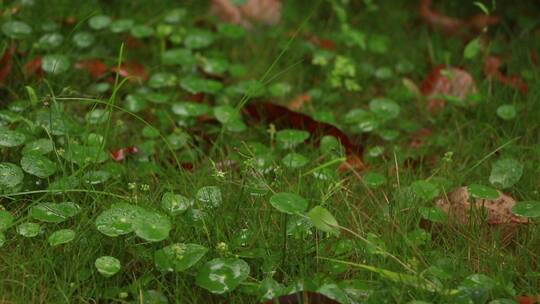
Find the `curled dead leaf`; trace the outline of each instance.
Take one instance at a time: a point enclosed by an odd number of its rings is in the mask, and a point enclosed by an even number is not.
[[[3,83],[10,73],[12,68],[12,57],[16,49],[16,48],[15,44],[11,44],[9,47],[4,50],[4,53],[0,59],[0,83]]]
[[[472,34],[475,35],[481,33],[486,27],[498,23],[499,17],[482,14],[475,15],[467,19],[463,19],[447,16],[437,11],[432,8],[432,0],[421,0],[418,9],[419,16],[431,27],[448,35],[456,35],[466,37]]]
[[[148,79],[148,75],[143,65],[139,63],[135,62],[124,62],[119,67],[117,66],[110,68],[111,71],[119,74],[120,76],[128,78],[131,82],[135,82],[140,83],[145,81]]]
[[[211,11],[223,21],[240,25],[246,28],[250,28],[253,23],[261,23],[269,25],[274,25],[278,23],[281,17],[281,2],[278,0],[247,0],[243,5],[237,6],[230,0],[213,0],[212,3]]]
[[[450,218],[462,224],[467,224],[472,220],[475,212],[478,214],[483,211],[486,212],[486,220],[489,225],[497,225],[508,224],[512,225],[519,224],[525,224],[529,223],[528,218],[517,216],[511,213],[511,208],[517,203],[513,198],[503,193],[499,192],[499,197],[493,200],[479,199],[472,198],[466,187],[460,187],[447,194],[447,196],[436,200],[436,206],[448,214]]]
[[[502,59],[496,56],[488,56],[484,62],[483,71],[487,78],[490,79],[495,80],[503,84],[518,90],[523,94],[526,94],[528,90],[528,86],[523,79],[515,75],[507,75],[499,70],[503,63]]]
[[[101,60],[97,59],[91,59],[87,60],[83,60],[76,62],[74,66],[75,68],[87,71],[91,76],[93,79],[97,79],[104,75],[108,70],[108,68]]]
[[[133,146],[131,147],[127,147],[115,150],[110,152],[110,158],[117,162],[123,161],[128,154],[135,154],[139,151],[137,147]]]
[[[36,76],[40,79],[43,75],[43,71],[41,67],[42,65],[42,59],[40,56],[36,56],[29,60],[23,67],[23,72],[26,77],[29,77]]]
[[[422,93],[426,98],[427,102],[427,108],[430,112],[434,113],[438,112],[444,108],[445,102],[442,96],[449,96],[463,100],[465,100],[468,96],[477,92],[477,89],[475,81],[469,73],[463,69],[454,67],[447,67],[440,65],[431,71],[426,77],[420,85],[420,89]]]
[[[310,95],[306,94],[301,94],[292,99],[288,104],[288,108],[291,110],[298,110],[302,108],[306,103],[310,102],[311,98]]]

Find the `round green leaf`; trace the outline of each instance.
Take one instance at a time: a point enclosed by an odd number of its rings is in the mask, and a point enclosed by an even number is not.
[[[53,141],[49,139],[43,138],[32,141],[26,144],[23,149],[22,152],[23,155],[30,154],[42,154],[40,155],[46,154],[53,151],[54,147],[53,146]]]
[[[137,206],[125,203],[119,203],[114,205],[109,209],[104,211],[96,218],[95,225],[99,232],[111,237],[115,237],[133,232],[133,227],[132,223],[143,213],[143,209]]]
[[[21,39],[25,38],[31,34],[32,32],[32,28],[27,24],[23,22],[17,21],[8,21],[2,25],[2,32],[7,36],[12,39]]]
[[[37,154],[31,153],[33,154],[28,154],[24,155],[21,159],[21,166],[24,171],[28,173],[36,176],[42,178],[46,178],[50,176],[56,172],[56,164],[43,155]]]
[[[0,163],[0,189],[5,188],[13,188],[21,184],[23,180],[24,175],[20,167],[14,164],[5,162],[7,163]]]
[[[419,180],[412,183],[411,186],[412,191],[419,197],[427,201],[433,199],[439,195],[439,188],[434,184],[428,181],[423,180]]]
[[[214,108],[214,115],[218,121],[219,121],[223,124],[226,124],[234,120],[236,120],[240,119],[240,115],[238,111],[239,110],[237,110],[231,106],[227,105],[221,105],[223,106],[218,106]]]
[[[19,146],[19,145],[23,144],[26,139],[26,136],[22,133],[15,131],[9,130],[2,128],[0,128],[0,148],[2,147],[6,148]]]
[[[134,25],[134,21],[130,19],[117,19],[111,23],[109,27],[112,33],[120,33],[129,31],[133,26]]]
[[[506,105],[502,105],[497,108],[496,112],[499,117],[504,120],[512,120],[516,117],[517,113],[515,106],[508,104],[504,104]]]
[[[240,259],[227,258],[229,259],[216,258],[206,263],[197,273],[196,280],[197,285],[215,294],[221,294],[232,291],[238,287],[240,283],[247,279],[250,272],[249,265],[244,261]]]
[[[432,222],[436,222],[443,223],[447,222],[448,218],[448,215],[442,210],[438,208],[430,207],[421,207],[420,206],[419,211],[423,218],[428,220]]]
[[[214,40],[214,36],[212,32],[205,30],[195,29],[189,31],[184,40],[184,42],[185,46],[191,49],[199,49],[204,48],[212,44]]]
[[[62,229],[52,233],[47,239],[50,246],[57,246],[59,245],[68,243],[72,241],[75,237],[76,233],[71,229]]]
[[[130,32],[133,37],[141,39],[150,37],[154,35],[155,33],[154,29],[152,27],[145,25],[137,25],[132,27]]]
[[[528,217],[531,218],[540,217],[540,201],[521,201],[523,202],[519,202],[513,207],[512,208],[512,213],[518,216]]]
[[[163,52],[162,57],[162,63],[165,65],[176,65],[186,67],[195,65],[196,61],[190,49],[180,48],[173,48],[175,49],[170,49]]]
[[[155,89],[159,89],[169,87],[173,87],[177,84],[176,83],[178,80],[174,74],[172,73],[168,73],[163,72],[159,73],[156,73],[152,75],[148,81],[148,86]]]
[[[366,174],[362,178],[367,187],[373,188],[378,187],[382,185],[387,181],[386,177],[380,174],[372,172],[370,172]]]
[[[168,192],[163,195],[161,202],[161,207],[171,215],[175,215],[180,214],[184,212],[193,204],[191,200],[184,196],[177,194],[172,193],[174,192]]]
[[[334,234],[335,235],[339,235],[339,228],[337,227],[338,223],[334,216],[325,208],[321,206],[316,206],[308,212],[308,216],[312,222],[315,227],[322,231]]]
[[[190,93],[195,94],[200,93],[215,94],[223,88],[223,84],[214,80],[204,79],[191,76],[184,78],[180,81],[180,85],[182,88]]]
[[[292,148],[302,143],[309,138],[310,134],[309,132],[300,130],[290,129],[286,129],[276,132],[276,141],[281,144],[284,149]]]
[[[55,54],[51,54],[43,57],[42,60],[42,69],[46,72],[54,75],[61,74],[67,71],[70,67],[70,62],[67,56],[63,55]]]
[[[125,99],[124,102],[124,106],[126,110],[135,113],[137,113],[143,110],[147,107],[147,103],[145,99],[142,96],[138,95],[128,94]]]
[[[390,99],[386,98],[375,98],[369,102],[369,107],[372,113],[373,113],[378,117],[384,120],[389,120],[395,118],[399,115],[400,111],[400,107],[397,103]]]
[[[226,37],[230,39],[239,39],[245,36],[246,32],[246,30],[242,27],[238,25],[230,23],[220,23],[218,26],[218,32],[225,37]]]
[[[59,33],[50,33],[43,35],[39,40],[37,44],[38,47],[46,50],[50,50],[59,47],[62,43],[64,39],[64,37]]]
[[[221,191],[218,187],[214,186],[206,186],[201,188],[197,191],[196,198],[207,206],[210,207],[215,207],[213,208],[220,206],[222,203],[222,195]]]
[[[169,237],[169,233],[172,228],[172,225],[169,218],[166,216],[153,211],[142,210],[133,221],[133,229],[136,235],[141,238],[149,242],[156,242],[164,240]]]
[[[290,214],[294,214],[304,212],[308,206],[308,202],[302,197],[296,194],[290,193],[280,192],[275,194],[270,197],[270,204],[279,211],[285,213]]]
[[[467,187],[467,189],[470,195],[475,198],[490,200],[494,200],[498,198],[500,195],[498,191],[492,188],[482,185],[476,184],[472,184]]]
[[[83,177],[83,181],[88,184],[92,185],[96,185],[105,183],[111,176],[110,172],[99,170],[92,170],[87,172],[86,172]]]
[[[121,264],[119,260],[111,256],[103,256],[101,257],[96,259],[94,264],[100,274],[105,277],[110,277],[116,274],[121,268]]]
[[[62,222],[74,216],[80,212],[80,208],[77,204],[70,202],[63,202],[61,203],[42,203],[32,206],[29,210],[29,216],[37,220],[44,221],[42,222],[58,223]]]
[[[308,158],[302,155],[297,153],[292,152],[288,154],[282,159],[282,163],[287,167],[292,168],[299,168],[304,166],[309,162]]]
[[[101,146],[84,146],[79,144],[71,143],[66,150],[62,155],[65,159],[74,163],[80,166],[84,166],[85,164],[96,163],[100,163],[105,161],[109,159],[109,155],[101,149]]]
[[[88,21],[89,27],[95,30],[101,30],[107,27],[111,24],[112,21],[110,17],[105,15],[98,15],[91,17]]]
[[[72,39],[73,43],[79,48],[83,49],[89,47],[94,44],[95,40],[95,36],[92,33],[84,31],[83,32],[79,32],[74,35]]]
[[[502,159],[495,162],[492,167],[491,172],[489,179],[490,183],[495,186],[503,189],[511,187],[519,181],[523,173],[523,165],[518,161],[514,159],[509,158],[507,159]]]
[[[26,222],[19,225],[18,225],[16,229],[18,234],[25,237],[30,238],[37,236],[40,232],[41,231],[41,227],[39,224],[30,222]]]
[[[166,271],[173,272],[171,271],[181,272],[193,266],[206,254],[208,250],[206,247],[196,244],[189,244],[177,243],[172,245],[167,246],[162,249],[155,252],[154,259],[156,268],[161,271]]]
[[[210,108],[205,104],[196,103],[192,102],[177,102],[179,103],[174,103],[171,108],[172,112],[177,115],[181,116],[190,117],[197,117],[208,113]]]
[[[2,231],[6,229],[11,225],[14,220],[14,216],[9,212],[5,210],[0,210],[0,231]]]

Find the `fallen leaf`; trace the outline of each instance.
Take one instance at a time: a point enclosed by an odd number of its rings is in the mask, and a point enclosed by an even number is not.
[[[333,125],[317,121],[305,114],[293,111],[286,107],[269,102],[252,102],[243,107],[243,112],[248,119],[257,122],[263,121],[290,128],[305,130],[311,133],[313,138],[317,138],[321,135],[329,135],[333,136],[341,142],[345,149],[347,157],[347,161],[351,167],[362,170],[365,166],[361,158],[363,147],[355,144],[350,139],[343,131]],[[347,165],[342,165],[346,167]]]
[[[291,110],[298,110],[302,108],[306,103],[310,102],[311,98],[310,95],[306,94],[301,94],[292,99],[288,104],[288,108]]]
[[[310,304],[338,304],[340,303],[323,295],[319,293],[314,292],[304,291],[282,296],[263,302],[263,304],[273,304],[277,303],[282,304],[303,304],[301,303]]]
[[[108,68],[101,60],[97,59],[91,59],[87,60],[83,60],[76,62],[74,66],[75,68],[87,71],[91,76],[93,79],[97,79],[104,75],[109,69]]]
[[[488,56],[484,62],[483,71],[487,78],[490,79],[495,80],[503,84],[511,87],[518,90],[523,94],[526,94],[528,91],[528,86],[523,79],[518,76],[514,75],[507,75],[501,72],[500,68],[502,64],[502,59],[498,57],[494,56]]]
[[[110,154],[111,159],[112,159],[117,162],[123,161],[128,154],[134,154],[138,153],[138,148],[134,146],[130,146],[132,147],[127,147],[111,151]]]
[[[6,79],[10,73],[12,68],[12,57],[16,49],[16,48],[15,44],[11,44],[8,48],[5,49],[4,53],[0,59],[0,83],[3,83]]]
[[[110,68],[111,71],[119,74],[120,76],[128,78],[131,82],[143,82],[147,80],[148,76],[143,65],[139,63],[135,62],[126,62],[121,64],[119,68],[116,66]]]
[[[42,64],[42,59],[40,56],[36,56],[29,60],[23,67],[23,72],[26,77],[29,77],[36,76],[40,79],[43,75]]]
[[[465,37],[481,33],[485,27],[498,23],[499,18],[495,16],[490,16],[483,14],[478,14],[467,19],[463,19],[447,16],[433,9],[432,8],[432,0],[421,0],[418,8],[419,15],[430,27],[443,32],[448,35],[456,35]]]
[[[477,92],[476,83],[470,74],[466,71],[460,68],[452,67],[447,67],[440,65],[431,71],[420,85],[420,90],[427,100],[427,107],[430,112],[434,113],[438,112],[444,108],[445,102],[442,98],[443,95],[457,98],[463,100],[467,98],[468,96]]]
[[[468,224],[471,220],[471,212],[477,211],[479,213],[484,210],[487,215],[486,222],[491,225],[512,224],[525,224],[529,223],[528,218],[517,216],[511,213],[511,209],[517,202],[511,197],[503,193],[499,192],[499,197],[493,200],[481,199],[475,199],[471,197],[466,187],[460,187],[447,194],[447,197],[439,198],[436,202],[436,206],[448,214],[448,215],[459,223],[464,224]]]
[[[240,25],[246,28],[251,28],[253,23],[261,23],[270,25],[274,25],[278,23],[281,17],[281,2],[278,0],[247,0],[244,4],[239,6],[234,4],[231,0],[213,0],[212,3],[211,11],[216,15],[224,22],[232,23]]]
[[[531,304],[540,303],[540,296],[519,296],[515,299],[517,300],[519,304]]]

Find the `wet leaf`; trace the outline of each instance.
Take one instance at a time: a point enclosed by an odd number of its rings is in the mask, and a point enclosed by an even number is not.
[[[7,21],[9,22],[5,22],[2,26],[2,32],[7,36],[12,39],[23,39],[29,36],[32,32],[32,28],[27,24],[23,22],[19,21]]]
[[[60,203],[40,203],[31,207],[29,210],[29,216],[34,219],[45,222],[54,223],[59,223],[65,221],[70,218],[76,215],[80,212],[80,208],[77,204],[70,202],[64,202]]]
[[[68,71],[70,67],[70,62],[67,56],[58,54],[51,54],[49,55],[45,55],[41,60],[41,68],[47,73],[51,74],[56,75],[64,73]]]
[[[88,21],[89,27],[95,30],[101,30],[107,27],[111,24],[112,21],[110,17],[106,15],[98,15],[91,17]]]
[[[492,200],[497,199],[500,195],[498,191],[492,188],[483,185],[477,184],[472,184],[467,187],[467,189],[473,198],[486,199]]]
[[[189,208],[193,205],[193,201],[184,196],[171,192],[167,192],[163,194],[161,202],[161,207],[171,215],[175,215],[183,213]]]
[[[511,210],[514,215],[525,217],[532,218],[540,217],[540,202],[538,201],[521,201],[523,202],[518,202]]]
[[[212,293],[221,294],[232,291],[238,287],[248,276],[250,272],[249,265],[244,261],[240,259],[226,258],[217,258],[206,263],[198,272],[196,278],[196,284]]]
[[[5,162],[0,164],[0,189],[8,189],[13,188],[21,184],[23,180],[24,176],[23,172],[20,167],[14,164]]]
[[[505,189],[510,187],[517,183],[520,179],[523,173],[523,164],[514,159],[508,158],[506,159],[502,159],[495,162],[492,167],[491,172],[489,179],[491,184],[502,189]]]
[[[117,258],[110,256],[103,256],[101,257],[96,259],[94,264],[96,268],[101,275],[105,277],[110,277],[114,275],[119,272],[121,268],[121,264],[119,260]]]
[[[21,159],[21,166],[24,171],[32,175],[34,175],[40,178],[46,178],[52,175],[56,172],[56,164],[50,160],[46,157],[42,155],[34,153],[29,154],[25,154]]]
[[[13,222],[15,218],[11,213],[5,210],[0,210],[0,232],[7,229],[9,227],[10,227]]]
[[[205,204],[204,205],[204,206],[212,208],[216,208],[222,204],[222,196],[221,191],[218,187],[214,186],[206,186],[201,188],[197,191],[197,192],[196,196],[197,200]]]
[[[16,230],[19,235],[29,238],[35,237],[39,234],[41,230],[41,226],[37,223],[27,222],[28,223],[23,223],[17,226]]]
[[[156,268],[161,271],[170,271],[181,272],[190,268],[198,262],[208,251],[206,247],[196,244],[189,244],[177,243],[165,247],[155,252],[154,257]]]
[[[54,232],[49,236],[47,240],[50,246],[54,247],[60,245],[68,243],[74,240],[76,233],[71,229],[62,229]]]
[[[310,219],[315,227],[322,231],[326,232],[331,233],[337,236],[339,233],[338,223],[334,216],[325,208],[321,206],[316,206],[309,211],[307,215]]]
[[[302,197],[296,194],[292,193],[281,192],[275,194],[270,197],[270,204],[279,211],[283,213],[290,214],[302,213],[306,210],[308,206],[308,202]]]
[[[24,143],[26,139],[26,136],[22,133],[15,131],[9,130],[2,127],[0,127],[0,148],[9,148],[18,146]]]

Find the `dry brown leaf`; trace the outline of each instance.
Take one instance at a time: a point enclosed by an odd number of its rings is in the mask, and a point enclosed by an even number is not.
[[[253,23],[261,23],[269,25],[274,25],[278,23],[281,17],[281,2],[278,0],[247,0],[245,4],[238,6],[234,4],[229,0],[213,0],[212,3],[211,11],[223,21],[240,25],[246,28],[250,28]]]
[[[485,60],[483,70],[484,73],[488,79],[493,79],[507,86],[509,86],[520,91],[522,94],[526,94],[528,91],[528,86],[523,79],[516,75],[508,75],[500,71],[500,66],[503,64],[502,59],[496,56],[488,56]]]
[[[427,107],[430,112],[434,113],[443,109],[445,105],[445,101],[441,99],[441,95],[445,95],[455,97],[461,99],[466,99],[468,96],[477,92],[476,83],[470,74],[466,71],[460,68],[452,67],[446,67],[442,65],[432,70],[421,84],[420,89],[422,93],[427,99]]]
[[[306,94],[301,94],[292,99],[288,104],[288,108],[293,111],[300,110],[306,103],[310,102],[311,98],[310,95]]]
[[[435,29],[443,32],[448,35],[456,35],[464,37],[470,37],[471,34],[475,35],[480,33],[488,26],[498,23],[499,18],[495,16],[491,16],[483,14],[478,14],[467,19],[463,19],[447,16],[437,11],[432,8],[432,0],[421,0],[418,11],[421,18],[430,26]]]
[[[486,212],[487,216],[486,220],[488,224],[492,225],[511,224],[524,224],[528,223],[528,219],[524,217],[520,217],[512,214],[511,209],[516,203],[513,198],[499,191],[500,197],[494,200],[476,199],[471,197],[466,187],[460,187],[447,194],[447,197],[439,198],[436,202],[436,206],[441,209],[449,215],[450,219],[462,224],[466,224],[470,223],[472,217],[476,213]]]

